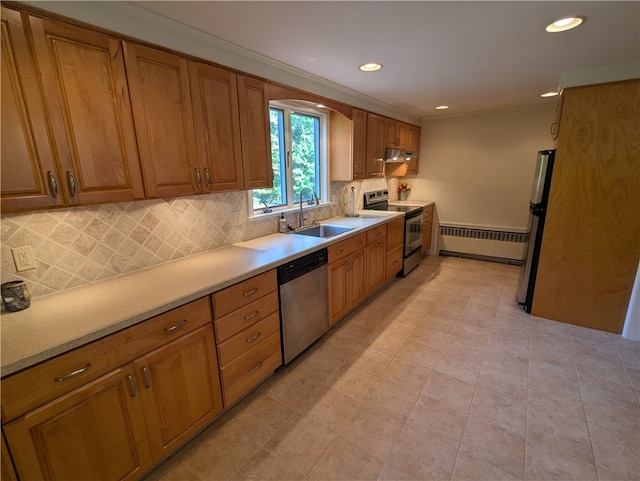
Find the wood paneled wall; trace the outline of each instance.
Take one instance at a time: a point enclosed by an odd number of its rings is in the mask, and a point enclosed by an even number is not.
[[[532,307],[532,315],[621,334],[640,255],[640,79],[572,88],[565,90],[549,204]]]

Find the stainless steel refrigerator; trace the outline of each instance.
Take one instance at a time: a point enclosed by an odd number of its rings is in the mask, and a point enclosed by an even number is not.
[[[542,238],[548,203],[549,193],[555,157],[555,150],[543,150],[538,152],[537,163],[529,205],[529,241],[526,258],[522,266],[516,296],[518,301],[523,307],[526,312],[530,312],[533,298]]]

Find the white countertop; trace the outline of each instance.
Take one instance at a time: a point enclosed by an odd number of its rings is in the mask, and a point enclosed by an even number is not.
[[[326,239],[300,235],[274,234],[188,257],[102,281],[34,299],[29,308],[22,311],[2,313],[1,322],[1,375],[8,375],[135,324],[278,266],[288,261],[357,234],[362,230],[387,222],[404,214],[393,212],[358,211],[359,217],[335,217],[320,222],[333,224],[355,226],[354,230]]]
[[[419,200],[409,199],[411,200],[406,200],[402,201],[398,200],[389,201],[390,206],[391,205],[402,206],[407,206],[426,207],[435,203],[434,201],[429,201]]]

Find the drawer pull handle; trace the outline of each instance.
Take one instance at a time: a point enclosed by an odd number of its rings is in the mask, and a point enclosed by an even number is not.
[[[336,254],[342,254],[340,253],[344,252],[344,250],[342,247],[340,250],[339,248],[336,252]]]
[[[77,186],[75,178],[72,172],[71,171],[67,171],[66,173],[69,186],[69,191],[71,196],[74,197],[77,195]]]
[[[62,382],[85,372],[90,369],[91,365],[90,363],[87,363],[85,367],[76,370],[64,376],[60,377],[55,377],[54,380],[56,382]]]
[[[359,241],[355,244],[360,245],[364,242],[361,240]]]
[[[261,336],[261,332],[258,332],[251,337],[247,339],[246,340],[247,343],[249,343],[253,342],[258,339]]]
[[[51,194],[53,198],[57,198],[58,196],[58,186],[56,178],[53,172],[52,171],[48,171],[47,173],[48,177],[49,185],[51,192]]]
[[[379,241],[375,243],[375,246],[378,247],[381,245],[381,242]]]
[[[253,373],[257,371],[263,366],[263,362],[259,362],[256,366],[248,371],[249,373]]]
[[[244,320],[249,320],[254,318],[260,314],[259,310],[256,311],[244,317]]]
[[[129,382],[130,391],[130,395],[131,397],[135,397],[136,395],[136,388],[134,380],[132,376],[131,375],[127,375],[127,378]]]
[[[184,320],[180,322],[179,323],[165,329],[166,332],[171,332],[176,330],[186,325],[188,321],[186,320]]]
[[[144,380],[145,388],[150,388],[150,384],[151,380],[150,379],[150,375],[148,370],[146,367],[142,367],[142,369]]]
[[[247,297],[252,295],[256,293],[259,290],[256,288],[254,288],[244,293],[243,294],[244,297]]]

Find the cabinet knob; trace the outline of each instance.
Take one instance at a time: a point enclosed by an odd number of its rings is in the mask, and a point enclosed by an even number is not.
[[[210,173],[207,167],[204,169],[205,175],[206,187],[209,187],[212,183]]]

